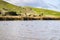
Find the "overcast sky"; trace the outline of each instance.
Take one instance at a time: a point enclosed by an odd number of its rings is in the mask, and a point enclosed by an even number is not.
[[[41,8],[39,7],[46,8],[55,10],[59,10],[60,12],[60,0],[3,0],[13,4],[20,6],[29,6],[36,7]]]

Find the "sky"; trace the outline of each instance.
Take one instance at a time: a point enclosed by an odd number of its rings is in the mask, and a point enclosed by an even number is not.
[[[60,11],[60,0],[3,0],[6,1],[15,5],[20,6],[28,6],[40,8],[45,8],[53,10]]]

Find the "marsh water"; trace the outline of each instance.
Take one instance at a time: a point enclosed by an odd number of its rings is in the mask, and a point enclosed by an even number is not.
[[[36,20],[38,21],[0,21],[0,40],[60,40],[60,21],[42,21]]]

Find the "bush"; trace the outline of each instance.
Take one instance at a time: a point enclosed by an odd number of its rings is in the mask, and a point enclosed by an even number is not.
[[[6,11],[5,16],[8,15],[13,16],[17,16],[17,13],[12,11],[11,12],[7,12]]]

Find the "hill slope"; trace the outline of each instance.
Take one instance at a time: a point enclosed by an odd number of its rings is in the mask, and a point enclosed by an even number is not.
[[[43,13],[45,17],[46,16],[60,16],[60,12],[58,12],[50,10],[40,8],[39,10],[39,8],[27,7],[16,6],[11,4],[4,1],[0,0],[0,10],[4,9],[2,8],[9,9],[6,11],[14,11],[18,13],[16,14],[25,13],[30,13],[35,14],[33,13],[39,14]]]
[[[4,9],[2,8],[9,9],[6,11],[14,11],[19,12],[20,8],[21,9],[23,8],[13,5],[8,3],[4,1],[0,0],[0,9]]]
[[[44,14],[45,15],[49,15],[56,16],[60,16],[60,12],[55,11],[51,10],[44,9],[40,8],[41,9],[37,8],[33,8],[34,12],[35,10],[39,15],[42,11]]]

